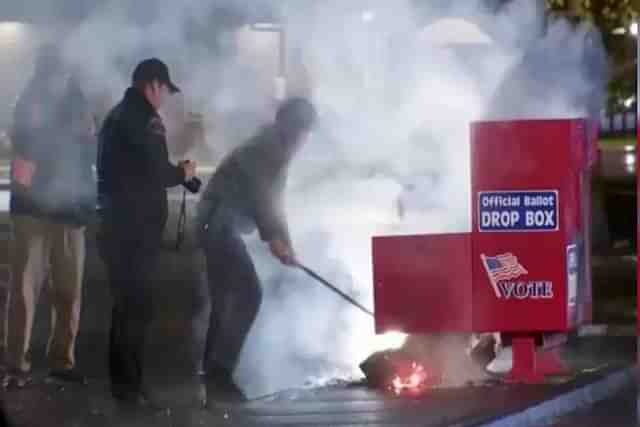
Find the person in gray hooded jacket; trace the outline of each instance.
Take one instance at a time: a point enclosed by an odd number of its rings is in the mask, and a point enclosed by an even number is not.
[[[68,382],[85,383],[86,379],[76,368],[75,342],[79,331],[86,246],[85,230],[94,217],[96,206],[95,182],[92,171],[96,150],[93,119],[86,99],[76,79],[65,62],[60,47],[46,43],[37,55],[33,76],[18,99],[14,113],[10,189],[10,213],[13,232],[11,243],[11,284],[9,289],[8,324],[6,342],[6,362],[9,368],[1,383],[7,387],[23,387],[32,380],[31,345],[34,319],[41,285],[46,283],[50,291],[52,318],[47,353],[50,369],[50,379]]]
[[[278,110],[275,122],[262,130],[247,142],[233,151],[223,160],[210,180],[198,206],[196,225],[206,258],[211,308],[204,358],[208,394],[219,387],[241,399],[243,395],[232,380],[242,347],[258,312],[262,298],[260,283],[250,256],[240,235],[250,233],[257,229],[262,240],[268,243],[271,253],[285,265],[294,265],[296,261],[292,246],[283,205],[283,194],[286,183],[288,167],[297,150],[308,137],[316,118],[316,111],[310,102],[301,98],[293,98],[284,102]]]

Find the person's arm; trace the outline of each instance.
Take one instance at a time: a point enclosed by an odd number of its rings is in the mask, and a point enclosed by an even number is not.
[[[257,173],[254,178],[252,187],[253,191],[255,218],[256,223],[260,236],[263,241],[268,242],[272,254],[280,260],[283,264],[292,265],[297,261],[292,246],[286,216],[284,210],[284,190],[285,178],[281,176],[279,171],[269,171],[265,174]]]
[[[41,112],[38,104],[34,102],[29,102],[24,95],[17,103],[14,113],[14,119],[12,133],[12,181],[25,187],[30,187],[36,168],[37,163],[42,160],[40,151],[36,147],[36,133],[40,126]]]
[[[41,112],[40,106],[27,95],[23,95],[18,101],[15,108],[13,118],[13,148],[16,155],[28,160],[35,160],[37,154],[34,145],[34,135],[41,125]]]
[[[162,183],[166,187],[171,187],[179,185],[185,182],[189,177],[186,176],[185,167],[173,165],[169,160],[166,137],[166,130],[160,118],[154,116],[149,122],[146,129],[147,137],[147,145],[150,164],[150,168],[157,181]]]
[[[97,161],[97,146],[96,123],[94,117],[91,112],[86,98],[79,87],[75,86],[70,90],[69,101],[71,104],[71,121],[70,125],[72,139],[79,145],[82,152],[82,158],[84,166],[89,170]]]
[[[166,138],[166,130],[160,117],[154,116],[141,126],[136,123],[129,122],[130,142],[138,148],[144,151],[146,162],[147,177],[155,182],[161,183],[165,187],[172,187],[184,183],[187,178],[186,167],[182,166],[177,166],[170,163],[167,147]]]
[[[77,112],[78,116],[73,118],[72,127],[72,135],[81,153],[81,162],[80,166],[83,170],[82,174],[84,181],[82,184],[81,204],[88,209],[94,210],[97,203],[97,178],[94,174],[93,167],[97,168],[98,140],[96,132],[96,124],[86,102],[82,103],[83,108]]]
[[[283,197],[281,191],[274,189],[260,183],[256,183],[254,189],[255,220],[260,236],[263,241],[281,240],[290,245],[289,232],[283,205]]]

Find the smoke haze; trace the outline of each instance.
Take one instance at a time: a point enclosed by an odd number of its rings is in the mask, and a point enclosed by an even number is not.
[[[289,94],[309,94],[320,110],[320,122],[311,142],[303,148],[291,166],[286,204],[294,245],[301,260],[368,307],[373,307],[371,237],[375,235],[470,231],[469,122],[485,118],[567,118],[598,114],[606,80],[606,59],[598,34],[560,19],[544,19],[541,2],[515,0],[495,13],[479,1],[428,2],[418,10],[407,0],[389,1],[373,0],[306,2],[274,2],[257,3],[275,6],[287,27]],[[255,32],[245,25],[236,30],[213,24],[223,2],[159,0],[152,2],[107,1],[68,35],[64,53],[76,68],[94,104],[109,107],[119,99],[128,84],[131,69],[141,58],[156,55],[167,62],[183,92],[164,111],[170,134],[190,111],[203,114],[208,148],[198,162],[212,164],[272,117],[277,103],[275,85],[279,65],[277,33]],[[300,272],[279,266],[255,235],[247,238],[265,289],[265,301],[244,350],[237,379],[250,397],[288,388],[317,384],[332,378],[351,378],[359,376],[358,364],[380,346],[373,335],[373,321]],[[445,16],[452,19],[447,26],[429,27]]]

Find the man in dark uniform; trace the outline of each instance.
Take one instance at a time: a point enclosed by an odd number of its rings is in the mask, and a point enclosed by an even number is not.
[[[157,111],[168,93],[175,93],[180,90],[171,82],[167,66],[157,58],[142,61],[133,72],[133,84],[126,92],[122,101],[109,112],[99,133],[98,178],[99,208],[102,222],[98,238],[101,253],[107,267],[114,302],[112,316],[109,362],[112,394],[117,399],[133,403],[144,403],[145,397],[142,388],[142,352],[146,330],[151,318],[152,302],[149,295],[150,281],[159,253],[163,231],[168,215],[168,206],[166,188],[183,184],[195,175],[195,163],[186,161],[176,166],[169,162],[164,125]]]
[[[211,304],[210,320],[204,357],[208,395],[219,387],[241,399],[243,395],[233,382],[232,375],[238,361],[242,347],[260,307],[262,295],[259,279],[241,236],[257,228],[262,240],[268,243],[272,254],[286,265],[296,264],[284,212],[283,195],[289,163],[300,146],[308,137],[317,114],[311,103],[304,99],[295,98],[285,102],[279,109],[275,122],[225,158],[210,180],[198,206],[197,219],[197,230],[206,255]]]

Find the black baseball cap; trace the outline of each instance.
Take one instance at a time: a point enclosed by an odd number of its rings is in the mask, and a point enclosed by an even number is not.
[[[141,61],[136,67],[133,73],[132,80],[134,83],[143,82],[150,82],[157,79],[159,82],[167,85],[171,94],[180,92],[180,89],[171,81],[168,68],[166,64],[157,58],[151,58]]]

